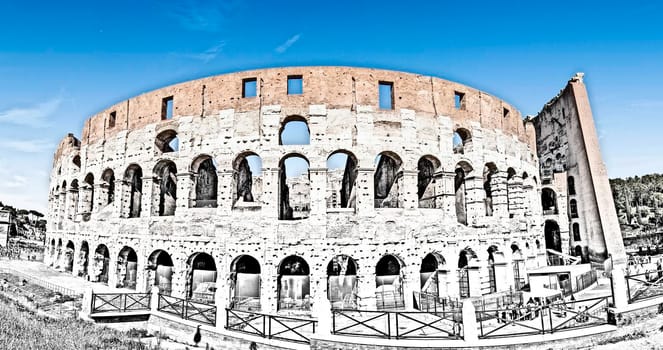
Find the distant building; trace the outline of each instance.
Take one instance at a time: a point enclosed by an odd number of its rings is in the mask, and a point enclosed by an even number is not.
[[[2,208],[0,211],[0,247],[7,247],[10,234],[10,230],[12,223],[12,217],[11,212]]]

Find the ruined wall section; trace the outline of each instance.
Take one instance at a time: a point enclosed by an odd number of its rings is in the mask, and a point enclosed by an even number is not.
[[[569,254],[574,246],[581,245],[584,253],[593,261],[601,262],[611,255],[615,263],[623,262],[625,258],[624,248],[604,162],[601,157],[598,139],[585,86],[582,79],[583,75],[579,73],[573,77],[559,95],[548,103],[534,120],[537,133],[537,149],[540,161],[541,175],[544,187],[548,185],[554,188],[559,195],[560,210],[558,220],[563,223],[568,220],[567,232],[571,235],[563,238],[570,244],[564,248],[569,248]],[[573,240],[573,223],[580,224],[581,241]],[[569,205],[572,200],[577,203],[577,218],[572,215]],[[573,178],[575,193],[569,192],[569,178]]]
[[[538,247],[543,239],[536,176],[538,165],[531,132],[526,132],[518,111],[499,99],[466,86],[431,77],[382,70],[329,67],[304,67],[249,71],[207,78],[165,88],[124,101],[89,119],[83,131],[79,182],[91,173],[95,178],[95,197],[104,189],[97,183],[107,169],[115,174],[115,202],[96,204],[86,221],[82,215],[49,227],[47,242],[73,240],[77,254],[84,240],[92,253],[98,244],[108,245],[111,268],[116,265],[119,251],[125,246],[134,247],[139,257],[138,266],[145,266],[146,258],[156,249],[163,249],[173,256],[175,271],[173,291],[177,296],[183,294],[187,258],[197,252],[211,253],[217,265],[219,284],[228,279],[230,262],[240,254],[250,254],[261,262],[265,311],[275,311],[276,272],[280,261],[291,253],[300,255],[311,265],[312,295],[325,295],[326,265],[335,254],[347,254],[358,260],[361,296],[370,301],[375,290],[375,265],[384,253],[394,254],[406,263],[406,289],[418,290],[421,259],[433,250],[442,253],[448,262],[450,295],[458,295],[456,272],[459,251],[471,246],[478,256],[473,266],[472,295],[482,295],[488,288],[487,248],[495,244],[507,259],[500,269],[499,290],[507,290],[512,283],[511,244],[519,246],[528,267],[545,266],[545,251]],[[281,159],[291,153],[303,154],[310,163],[311,211],[309,219],[293,221],[278,220],[278,172]],[[351,151],[358,159],[357,207],[331,211],[326,205],[327,156],[340,149]],[[257,207],[235,208],[231,205],[233,162],[246,151],[255,152],[262,159],[262,193]],[[402,208],[374,208],[375,157],[382,151],[395,152],[403,161]],[[218,208],[197,208],[189,206],[194,185],[193,163],[206,154],[214,159],[218,177]],[[426,154],[437,158],[441,165],[436,171],[443,175],[436,188],[444,195],[444,205],[434,209],[419,208],[417,194],[417,161]],[[174,161],[177,168],[177,207],[173,216],[155,216],[155,165],[163,159]],[[120,218],[127,205],[127,184],[122,180],[129,165],[142,167],[142,210],[139,218]],[[309,145],[279,145],[279,131],[285,119],[297,115],[307,120],[311,140]],[[458,224],[454,207],[454,169],[459,162],[467,163],[468,225]],[[483,170],[488,162],[497,167],[494,216],[487,216],[484,207]],[[155,137],[167,129],[178,133],[179,151],[161,154],[155,147]],[[378,81],[389,81],[394,83],[394,110],[378,108]],[[453,132],[461,126],[472,134],[472,147],[462,154],[453,152]],[[303,95],[287,95],[287,75],[303,75]],[[241,79],[257,77],[257,97],[241,98]],[[162,98],[174,96],[174,118],[161,121]],[[513,203],[508,203],[506,172],[513,167],[518,191],[511,194]],[[454,108],[454,92],[464,93],[463,108]],[[144,272],[139,268],[138,289],[147,287]],[[115,126],[108,125],[111,112],[115,112]],[[114,285],[114,273],[111,269],[109,285]],[[529,174],[528,185],[523,187],[525,173]]]

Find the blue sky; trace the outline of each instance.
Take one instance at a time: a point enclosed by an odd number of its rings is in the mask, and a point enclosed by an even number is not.
[[[428,74],[464,83],[496,95],[515,105],[524,114],[536,114],[544,103],[554,96],[577,70],[584,72],[610,177],[663,172],[660,133],[663,129],[663,28],[660,24],[663,8],[658,2],[560,1],[549,3],[530,1],[499,2],[423,1],[197,1],[64,1],[54,2],[0,1],[0,147],[0,201],[39,210],[46,208],[48,177],[55,145],[68,131],[80,135],[84,119],[115,102],[165,85],[211,75],[247,69],[292,65],[345,65],[384,68]]]

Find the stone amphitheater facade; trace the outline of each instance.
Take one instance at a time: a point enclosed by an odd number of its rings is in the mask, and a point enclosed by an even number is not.
[[[361,307],[413,306],[412,292],[431,292],[452,298],[477,297],[522,286],[526,270],[546,265],[540,173],[534,125],[507,102],[471,87],[430,76],[375,69],[339,67],[289,67],[238,72],[194,80],[148,92],[113,105],[86,120],[80,140],[70,134],[58,145],[53,162],[48,208],[47,263],[93,281],[146,292],[154,285],[173,296],[205,298],[205,283],[215,281],[217,304],[238,308],[248,298],[251,306],[265,312],[306,313],[310,302],[322,297]],[[308,131],[308,143],[284,144],[281,133],[289,122],[303,123]],[[285,182],[284,160],[293,157],[304,159],[308,165],[298,183]],[[342,153],[347,161],[341,171],[328,169],[328,157]],[[293,206],[295,185],[309,189],[299,200],[309,204]],[[261,159],[260,170],[243,160],[250,156]],[[301,91],[288,91],[289,80],[301,84]],[[561,237],[567,253],[569,238]]]

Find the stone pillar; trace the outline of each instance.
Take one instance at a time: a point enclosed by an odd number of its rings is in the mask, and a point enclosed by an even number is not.
[[[481,273],[482,269],[478,266],[468,266],[467,270],[469,282],[469,293],[470,297],[478,297],[482,295],[481,282]]]
[[[137,293],[138,292],[149,291],[149,286],[147,286],[147,277],[146,279],[147,271],[146,269],[148,256],[144,254],[140,254],[140,251],[137,251],[138,257],[137,262],[136,281],[136,285],[135,289]]]
[[[465,180],[466,206],[467,223],[470,225],[476,223],[478,218],[485,216],[485,204],[484,200],[485,196],[485,192],[483,188],[483,180],[481,177],[473,176],[466,176]]]
[[[81,304],[81,309],[79,312],[79,318],[83,319],[84,320],[88,320],[90,315],[92,311],[92,304],[93,292],[94,294],[92,287],[86,287],[83,293],[83,296]]]
[[[261,288],[260,292],[261,310],[263,313],[274,314],[277,312],[278,288],[277,289],[278,267],[278,262],[272,262],[273,265],[265,265],[265,268],[261,268]]]
[[[147,177],[142,177],[141,200],[141,206],[140,213],[139,217],[149,217],[152,215],[153,201],[153,188],[155,184],[158,186],[158,181],[155,181],[154,177],[149,176]],[[158,195],[157,197],[157,206],[156,204],[157,216],[158,214]]]
[[[113,251],[108,247],[109,251],[109,255],[108,276],[108,286],[114,288],[117,286],[118,278],[118,257],[117,252]]]
[[[413,300],[413,293],[420,290],[420,277],[419,270],[414,264],[410,264],[404,277],[404,291],[404,300],[405,308],[409,310],[414,309]]]
[[[311,209],[310,216],[314,217],[318,220],[326,218],[326,198],[325,200],[327,184],[327,168],[309,168],[310,180],[310,207]]]
[[[218,288],[215,292],[215,297],[216,315],[216,325],[215,325],[217,329],[225,329],[226,325],[226,309],[228,306],[228,283],[222,283],[222,288]]]
[[[374,176],[375,168],[358,168],[358,173],[356,181],[356,206],[357,214],[364,217],[375,215],[374,204]]]
[[[93,199],[92,198],[93,187],[85,182],[79,189],[79,202],[77,210],[78,214],[88,214],[92,212]]]
[[[376,310],[376,295],[375,297],[376,285],[375,274],[374,274],[375,269],[373,266],[370,270],[374,273],[361,273],[358,276],[358,290],[357,290],[359,299],[358,301],[360,309]]]
[[[157,312],[158,310],[159,300],[159,290],[158,286],[152,286],[150,290],[148,291],[151,293],[150,300],[150,308],[151,312]]]
[[[128,217],[129,206],[128,200],[125,195],[126,191],[125,189],[126,183],[121,179],[115,181],[114,190],[115,190],[114,197],[113,207],[114,211],[114,217],[120,217],[124,218]]]
[[[278,218],[279,208],[279,169],[277,168],[264,168],[262,173],[263,179],[262,207],[261,214],[263,218],[276,219]]]
[[[61,189],[60,196],[59,208],[58,213],[58,229],[62,230],[63,228],[63,224],[66,219],[66,213],[67,193],[65,189]]]
[[[441,179],[438,181],[441,187],[439,194],[436,190],[436,194],[442,195],[438,198],[441,200],[441,207],[443,210],[443,217],[448,217],[452,222],[457,222],[457,218],[455,206],[455,172],[443,172]]]
[[[524,201],[525,201],[523,189],[523,181],[521,175],[514,175],[507,183],[508,188],[509,210],[510,214],[516,217],[522,217],[524,214]]]
[[[182,172],[176,174],[177,180],[177,199],[175,212],[175,216],[179,216],[183,214],[187,211],[195,197],[195,191],[193,178],[194,174],[190,172]]]
[[[506,182],[507,173],[503,171],[498,171],[492,175],[491,180],[491,186],[493,209],[493,216],[500,218],[509,218],[508,208],[507,187],[507,180]]]
[[[400,183],[399,190],[399,202],[401,202],[404,209],[408,209],[412,210],[418,208],[418,170],[403,170],[403,176]]]
[[[470,343],[478,341],[478,331],[476,317],[476,311],[473,304],[472,304],[471,300],[464,300],[462,309],[463,329],[464,341]]]
[[[612,277],[613,299],[615,308],[620,309],[627,307],[629,302],[628,289],[627,289],[625,277],[622,265],[618,265],[613,268],[612,273]]]
[[[105,183],[99,183],[94,185],[94,194],[92,200],[94,202],[93,207],[93,211],[98,211],[102,208],[108,205],[108,197],[109,185]]]
[[[145,192],[143,198],[146,199],[150,202],[149,205],[142,205],[144,210],[145,209],[149,208],[149,212],[146,213],[145,216],[159,216],[160,204],[160,194],[161,178],[156,176],[151,178],[151,181],[144,177],[143,184],[143,189],[150,194],[149,198],[145,198]]]
[[[224,216],[230,215],[232,208],[234,200],[233,195],[234,192],[233,187],[236,186],[233,179],[234,175],[234,170],[230,170],[218,171],[217,174],[218,178],[217,191],[217,215]]]

